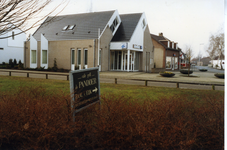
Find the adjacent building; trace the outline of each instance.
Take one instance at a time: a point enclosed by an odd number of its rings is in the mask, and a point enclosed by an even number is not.
[[[17,63],[20,59],[23,64],[24,62],[24,43],[26,40],[26,34],[23,32],[18,28],[11,31],[10,31],[3,35],[0,35],[0,63],[6,62],[4,63],[9,63],[9,59],[13,59],[12,60],[16,59],[17,61]],[[18,34],[19,33],[21,34]],[[6,37],[8,38],[5,38]]]
[[[178,43],[170,40],[167,38],[163,36],[163,33],[159,33],[159,35],[157,35],[151,34],[152,41],[154,45],[154,58],[155,68],[161,68],[164,70],[179,70],[180,66],[180,61],[179,57],[181,57],[180,53],[182,49],[178,48]],[[183,59],[182,57],[181,59]]]
[[[154,65],[154,52],[153,43],[150,36],[150,33],[146,18],[145,13],[126,14],[120,15],[117,10],[110,11],[78,14],[50,17],[49,16],[30,38],[30,40],[26,42],[26,52],[25,63],[26,67],[34,68],[39,67],[53,67],[55,58],[57,62],[58,68],[70,69],[70,70],[90,68],[99,66],[100,71],[139,71],[150,72]]]

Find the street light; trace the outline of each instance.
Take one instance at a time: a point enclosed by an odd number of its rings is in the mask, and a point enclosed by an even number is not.
[[[200,46],[203,45],[204,45],[204,43],[200,43],[199,50],[199,66],[201,66],[200,57],[200,49],[201,51]]]

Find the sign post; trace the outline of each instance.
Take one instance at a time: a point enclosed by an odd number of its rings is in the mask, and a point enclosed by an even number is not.
[[[72,96],[71,99],[71,107],[73,115],[73,120],[75,123],[75,113],[76,113],[93,105],[97,103],[100,103],[100,89],[99,72],[99,68],[98,67],[86,69],[72,71],[69,73],[70,79],[70,91]]]

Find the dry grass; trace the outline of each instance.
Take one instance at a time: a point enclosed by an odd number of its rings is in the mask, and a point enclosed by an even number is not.
[[[122,97],[108,94],[107,96],[102,95],[102,101],[101,108],[97,105],[81,112],[76,115],[76,121],[74,124],[71,120],[70,95],[61,94],[60,91],[53,95],[47,94],[45,89],[41,87],[21,87],[15,94],[11,94],[4,92],[0,92],[0,148],[3,149],[202,149],[223,149],[224,143],[224,99],[222,95],[216,95],[206,94],[199,102],[195,99],[186,100],[182,97],[176,97],[162,98],[158,101],[146,100],[142,103],[136,100],[130,101],[130,97]]]

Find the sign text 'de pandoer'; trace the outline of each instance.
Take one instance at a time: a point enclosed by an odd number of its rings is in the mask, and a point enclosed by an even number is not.
[[[94,68],[92,68],[80,70],[71,71],[70,74],[70,90],[72,94],[73,92],[72,101],[72,109],[77,111],[77,112],[86,107],[93,104],[94,103],[99,102],[100,98],[100,91],[99,74],[98,67]]]

